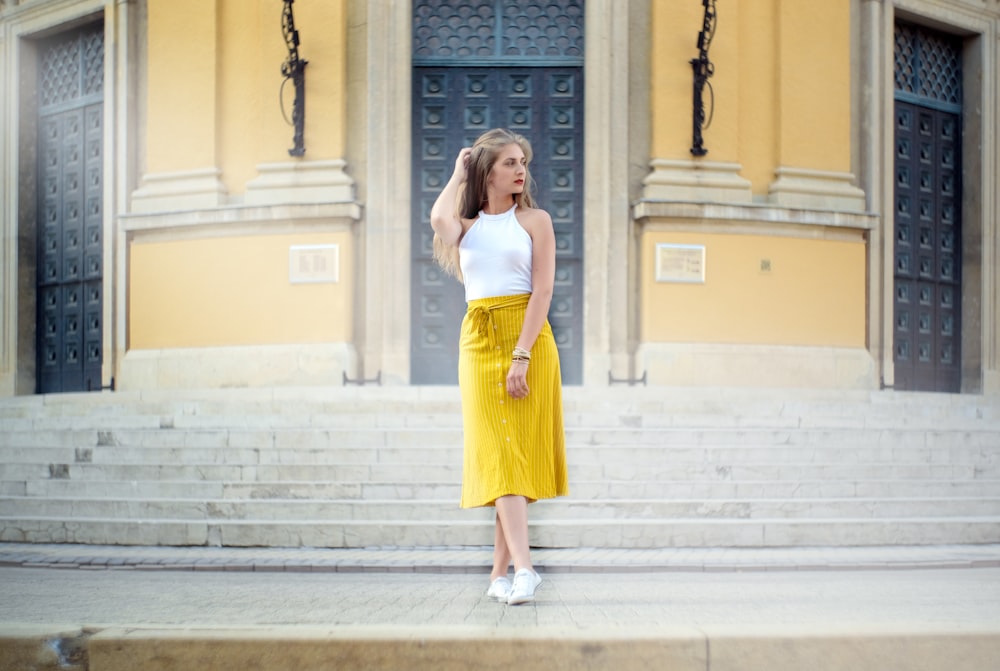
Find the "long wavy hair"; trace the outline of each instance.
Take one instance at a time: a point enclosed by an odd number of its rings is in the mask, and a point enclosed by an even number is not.
[[[502,149],[511,144],[518,144],[523,152],[529,166],[533,155],[529,141],[524,137],[509,130],[497,128],[483,133],[473,145],[467,170],[467,180],[458,192],[456,209],[461,219],[474,219],[488,202],[488,181],[493,168]],[[462,280],[457,245],[446,245],[436,233],[433,240],[434,258],[446,272]],[[533,182],[530,172],[526,167],[524,188],[522,192],[513,194],[514,200],[519,208],[535,208],[535,203],[532,194]]]

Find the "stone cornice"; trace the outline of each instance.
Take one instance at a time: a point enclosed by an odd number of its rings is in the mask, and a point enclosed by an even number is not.
[[[674,224],[679,222],[715,225],[719,224],[738,225],[755,229],[759,226],[759,233],[773,233],[775,226],[796,228],[813,227],[866,231],[876,229],[880,218],[873,214],[778,207],[767,204],[732,204],[650,200],[645,199],[633,203],[633,217],[641,227],[652,227],[665,223]]]
[[[267,228],[281,224],[309,224],[326,223],[336,219],[349,226],[361,218],[361,204],[354,202],[321,204],[251,205],[227,206],[194,210],[121,215],[119,218],[121,229],[127,233],[159,232],[203,229],[219,231],[242,232],[246,226],[263,226]]]

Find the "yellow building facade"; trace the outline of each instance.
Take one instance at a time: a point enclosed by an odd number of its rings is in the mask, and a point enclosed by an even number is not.
[[[286,385],[453,384],[462,288],[430,264],[428,211],[460,148],[489,126],[513,127],[533,141],[540,202],[553,216],[557,237],[557,288],[551,315],[568,385],[702,385],[916,390],[1000,394],[998,295],[1000,3],[965,0],[710,1],[346,0],[7,0],[0,3],[0,71],[3,75],[0,318],[0,393]],[[698,123],[695,76],[700,43],[712,70],[701,94],[707,123]],[[281,66],[297,62],[305,75],[299,87]]]

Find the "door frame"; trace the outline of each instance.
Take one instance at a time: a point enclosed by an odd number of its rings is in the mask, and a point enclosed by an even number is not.
[[[885,3],[852,0],[852,31],[859,46],[853,86],[855,139],[852,153],[855,170],[868,197],[868,210],[880,215],[881,225],[869,239],[868,347],[880,370],[882,388],[892,388],[896,380],[893,361],[894,233],[894,43],[896,18],[962,36],[963,40],[962,169],[963,173],[962,214],[963,280],[962,287],[961,393],[1000,393],[997,317],[1000,276],[997,272],[998,198],[992,186],[998,182],[996,143],[979,143],[980,137],[991,136],[997,127],[996,74],[997,61],[997,23],[982,12],[965,11],[957,1],[948,6],[938,0],[897,0]]]
[[[393,261],[410,258],[411,166],[408,159],[411,144],[412,76],[412,2],[370,3],[355,0],[351,10],[366,17],[364,76],[368,84],[365,105],[366,205],[362,238],[363,257],[359,305],[365,306],[359,334],[362,374],[371,379],[380,373],[384,384],[410,384],[410,265]],[[585,12],[584,105],[584,141],[587,151],[584,173],[584,264],[586,280],[583,290],[584,310],[583,385],[607,384],[609,370],[621,377],[629,373],[630,276],[631,234],[629,163],[630,93],[630,23],[645,10],[613,0],[587,0]]]
[[[36,393],[36,295],[34,265],[35,235],[20,236],[20,230],[33,230],[36,213],[37,137],[37,107],[34,97],[34,81],[37,75],[37,39],[102,20],[105,38],[103,160],[103,335],[102,386],[111,387],[124,347],[124,270],[120,236],[116,235],[116,218],[127,209],[127,196],[134,188],[137,161],[141,153],[137,128],[144,104],[140,90],[144,68],[141,33],[145,25],[145,1],[123,2],[116,0],[56,0],[6,8],[0,12],[0,77],[11,84],[11,94],[0,106],[0,156],[6,156],[5,173],[18,176],[0,183],[0,268],[0,309],[3,315],[0,331],[0,397]]]

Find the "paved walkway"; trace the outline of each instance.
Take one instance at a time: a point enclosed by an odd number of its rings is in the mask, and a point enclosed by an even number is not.
[[[960,546],[864,548],[614,550],[535,550],[534,559],[545,579],[533,605],[509,608],[484,598],[489,562],[489,549],[372,549],[368,550],[123,547],[7,544],[0,544],[0,627],[5,623],[93,626],[421,625],[556,626],[627,626],[670,623],[688,625],[725,624],[931,624],[1000,626],[1000,546]]]
[[[291,572],[350,572],[481,573],[491,568],[491,548],[380,548],[358,549],[104,546],[85,545],[0,543],[0,567],[90,569]],[[643,550],[587,548],[533,550],[532,557],[538,571],[550,573],[604,573],[694,571],[867,570],[929,568],[1000,568],[1000,545],[917,546],[768,548],[674,548]]]
[[[533,557],[544,578],[533,603],[512,607],[486,598],[489,549],[328,549],[111,547],[0,543],[0,669],[95,671],[162,669],[340,669],[441,671],[517,667],[525,671],[670,668],[681,671],[916,670],[983,671],[1000,659],[1000,546],[962,546],[861,548],[617,550],[536,550]]]

